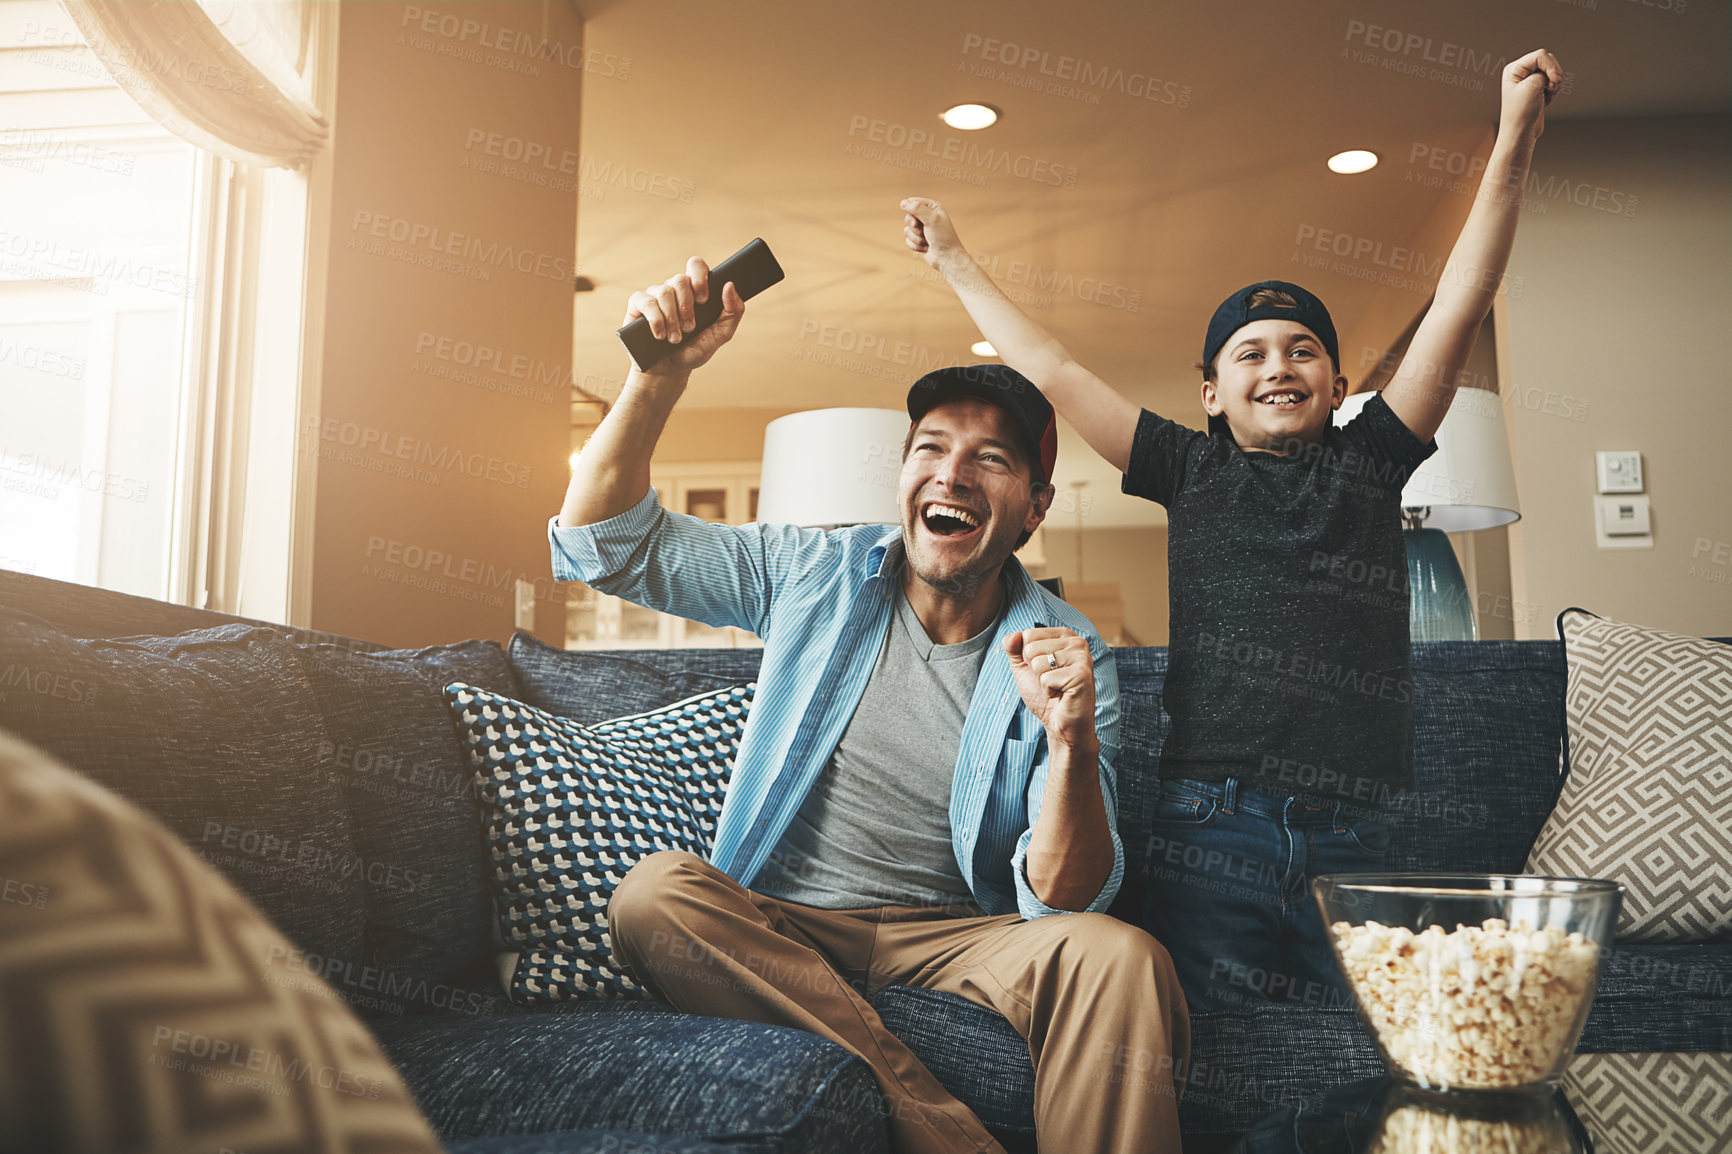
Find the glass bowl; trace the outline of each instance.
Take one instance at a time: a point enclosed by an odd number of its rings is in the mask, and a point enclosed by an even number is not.
[[[1312,882],[1336,958],[1370,1034],[1392,1075],[1424,1089],[1506,1090],[1557,1082],[1572,1054],[1592,1002],[1603,958],[1612,943],[1623,888],[1614,881],[1522,875],[1383,874],[1328,874]]]
[[[1579,1154],[1586,1149],[1560,1108],[1558,1094],[1548,1088],[1468,1094],[1428,1091],[1395,1083],[1381,1101],[1375,1136],[1369,1146],[1370,1154],[1479,1154]]]

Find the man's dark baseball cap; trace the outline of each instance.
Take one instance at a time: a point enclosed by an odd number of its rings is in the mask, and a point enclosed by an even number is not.
[[[1209,323],[1205,339],[1203,364],[1210,365],[1230,337],[1240,328],[1254,321],[1266,319],[1290,320],[1309,328],[1322,343],[1339,373],[1340,363],[1336,331],[1327,309],[1317,297],[1298,285],[1278,280],[1267,280],[1238,289],[1218,306]],[[1289,294],[1298,304],[1297,309],[1268,303],[1251,309],[1246,302],[1260,289],[1275,289]]]
[[[1025,438],[1025,448],[1030,460],[1038,465],[1041,480],[1051,482],[1057,444],[1056,419],[1052,406],[1034,385],[1014,370],[1004,365],[980,364],[935,370],[918,379],[911,388],[907,400],[907,411],[916,423],[931,409],[943,401],[956,396],[977,397],[998,406],[1012,416]]]

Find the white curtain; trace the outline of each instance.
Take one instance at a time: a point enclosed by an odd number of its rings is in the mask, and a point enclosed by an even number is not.
[[[316,155],[329,138],[329,122],[310,96],[314,20],[321,19],[321,0],[58,0],[107,71],[150,117],[181,138],[235,162],[258,166],[300,168]]]

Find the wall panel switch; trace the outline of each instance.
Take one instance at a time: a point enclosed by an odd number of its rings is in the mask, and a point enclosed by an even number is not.
[[[1646,496],[1600,496],[1595,498],[1596,541],[1600,548],[1651,548],[1653,543],[1650,510],[1650,498]]]
[[[1639,451],[1602,451],[1597,453],[1598,491],[1603,494],[1624,493],[1640,493],[1644,487],[1642,472],[1641,455]]]
[[[535,589],[532,582],[520,578],[515,582],[514,611],[514,627],[519,630],[532,631],[535,625]]]

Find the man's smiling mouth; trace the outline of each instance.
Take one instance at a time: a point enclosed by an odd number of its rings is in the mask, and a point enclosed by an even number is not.
[[[961,506],[946,502],[930,502],[921,509],[920,519],[930,532],[939,537],[962,537],[970,535],[979,529],[982,519],[973,512]]]

